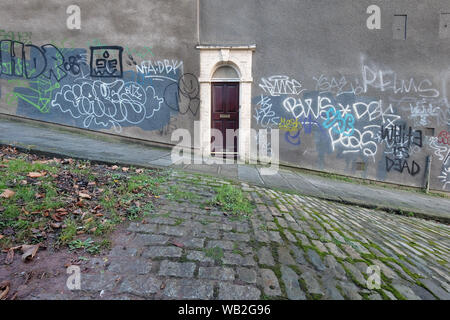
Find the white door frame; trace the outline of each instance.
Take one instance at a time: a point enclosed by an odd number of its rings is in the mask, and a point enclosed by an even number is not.
[[[250,145],[251,141],[250,136],[251,130],[251,89],[253,80],[252,75],[252,55],[256,48],[256,45],[242,46],[208,46],[200,45],[196,48],[200,50],[200,75],[199,79],[200,87],[200,122],[199,133],[200,131],[199,151],[204,156],[210,157],[211,151],[211,83],[219,80],[211,78],[218,67],[225,65],[231,65],[238,73],[239,77],[239,107],[240,105],[239,114],[238,159],[245,162],[250,160]]]

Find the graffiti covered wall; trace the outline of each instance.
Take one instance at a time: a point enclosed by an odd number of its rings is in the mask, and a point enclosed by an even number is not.
[[[373,2],[344,0],[339,2],[326,0],[308,1],[247,1],[237,12],[232,10],[238,1],[204,3],[202,9],[208,19],[203,21],[202,40],[206,43],[256,43],[253,61],[252,114],[252,127],[257,128],[280,129],[280,159],[282,163],[305,168],[388,182],[423,187],[426,181],[427,157],[432,157],[431,172],[431,189],[450,191],[450,109],[450,77],[449,39],[439,39],[439,14],[450,10],[450,3],[443,1],[430,1],[430,6],[421,6],[419,1],[377,1],[382,10],[380,31],[366,28],[366,8]],[[408,15],[406,39],[398,39],[393,28],[394,15]],[[236,12],[236,16],[223,21],[210,25],[224,11]]]
[[[376,180],[420,187],[426,183],[427,159],[431,158],[431,189],[450,191],[450,40],[441,35],[439,19],[441,13],[450,12],[450,2],[442,0],[430,0],[425,7],[420,0],[381,0],[376,2],[381,9],[381,29],[375,30],[366,27],[368,1],[294,0],[229,0],[225,1],[167,0],[120,2],[82,0],[77,3],[82,9],[80,31],[66,28],[67,10],[72,1],[19,1],[4,0],[0,14],[0,113],[159,142],[174,145],[170,134],[179,127],[193,131],[194,121],[200,118],[199,69],[199,53],[195,45],[256,45],[252,60],[252,128],[280,129],[280,159],[282,163],[305,168]],[[394,17],[406,14],[404,39],[395,31]]]
[[[171,144],[170,133],[178,127],[191,128],[197,116],[199,105],[199,87],[196,73],[198,69],[198,59],[194,44],[196,40],[196,4],[192,1],[140,1],[128,4],[119,2],[112,4],[108,1],[82,1],[78,3],[82,9],[81,30],[67,30],[66,25],[66,9],[71,3],[67,1],[51,2],[47,1],[21,2],[8,1],[2,5],[0,39],[0,112],[55,123]]]

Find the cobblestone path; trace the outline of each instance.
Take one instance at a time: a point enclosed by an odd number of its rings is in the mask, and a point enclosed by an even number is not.
[[[111,250],[108,254],[90,260],[81,274],[81,291],[60,293],[51,297],[65,299],[81,298],[146,299],[314,299],[450,299],[450,227],[436,222],[320,200],[314,198],[245,185],[238,186],[257,207],[251,217],[237,218],[223,213],[214,207],[205,207],[204,203],[214,197],[214,188],[228,182],[212,177],[173,172],[169,181],[163,186],[166,190],[158,201],[157,209],[142,221],[130,223],[127,230],[116,237]],[[381,286],[378,290],[367,283],[376,284],[373,279],[376,264],[381,272]],[[48,293],[33,297],[39,299],[50,297]]]

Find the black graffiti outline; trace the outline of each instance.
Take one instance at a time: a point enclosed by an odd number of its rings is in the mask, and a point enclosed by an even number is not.
[[[42,75],[51,81],[52,76],[59,82],[68,75],[64,68],[65,57],[57,47],[52,44],[45,44],[39,47],[32,44],[24,44],[23,42],[5,39],[0,41],[0,75],[3,74],[15,77],[24,77],[27,79],[35,79]],[[2,71],[3,55],[2,44],[9,42],[9,58],[11,65],[11,73],[6,73]],[[47,70],[48,64],[48,49],[51,48],[56,50],[56,54],[61,58],[61,64],[54,66]],[[43,62],[40,72],[36,66],[38,65],[36,57],[32,57],[31,50],[34,49],[41,54]],[[21,74],[16,74],[16,62],[15,58],[21,59]],[[30,48],[30,60],[26,60],[25,48]],[[37,72],[31,75],[29,74],[30,70],[27,69],[34,66],[34,70],[38,70]],[[16,55],[16,48],[17,44],[20,48],[20,56]],[[63,74],[62,76],[58,76],[54,69],[59,69]],[[51,56],[54,61],[58,61],[58,58]],[[27,61],[30,61],[31,65],[27,67]]]
[[[123,47],[121,46],[90,46],[90,75],[91,77],[104,78],[111,78],[109,77],[118,78],[123,78],[123,60],[122,62]],[[105,75],[101,74],[100,75],[95,72],[95,68],[93,67],[94,55],[94,51],[97,50],[118,50],[118,55],[119,61],[120,71],[118,75],[110,74]]]
[[[194,74],[190,73],[185,73],[177,80],[179,81],[169,84],[164,90],[164,95],[163,93],[165,103],[169,108],[180,113],[184,115],[189,111],[195,116],[197,115],[199,108],[200,101],[199,97],[199,92],[200,88],[198,78]],[[172,86],[176,84],[177,88],[176,102],[177,107],[171,106],[167,101],[167,89]],[[180,105],[180,95],[186,97],[189,101],[185,110],[181,110]],[[186,86],[187,82],[191,85],[190,88]],[[185,89],[188,88],[188,90]]]
[[[65,71],[69,72],[76,76],[80,74],[81,70],[81,65],[80,67],[81,56],[79,55],[75,55],[77,56],[69,56],[69,58],[64,63],[64,67]]]

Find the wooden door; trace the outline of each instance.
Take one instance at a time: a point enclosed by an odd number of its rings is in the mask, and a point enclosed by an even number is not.
[[[222,142],[218,139],[211,137],[211,153],[216,156],[231,157],[237,158],[238,148],[238,139],[236,134],[234,137],[230,131],[227,136],[227,130],[237,130],[239,127],[239,83],[231,82],[223,82],[221,83],[212,83],[212,107],[211,128],[219,130],[222,134]]]

